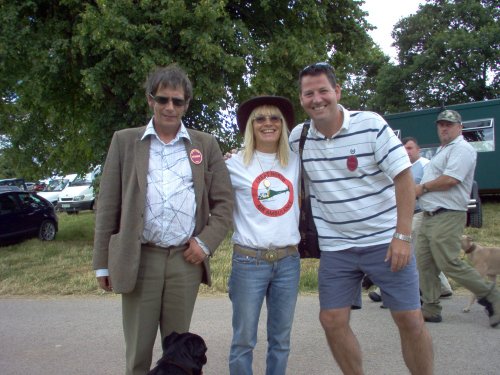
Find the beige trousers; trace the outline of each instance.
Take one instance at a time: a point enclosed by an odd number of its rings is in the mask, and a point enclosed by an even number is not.
[[[439,300],[440,292],[439,273],[442,269],[449,277],[475,294],[480,299],[487,296],[490,302],[500,301],[500,294],[492,283],[486,280],[467,262],[460,258],[461,249],[460,240],[466,221],[466,212],[455,211],[442,213],[432,217],[424,217],[418,236],[416,255],[420,278],[420,285],[423,303],[422,309],[429,315],[436,315],[441,313],[442,307]]]
[[[185,261],[183,255],[183,248],[175,248],[171,250],[151,247],[143,245],[141,249],[141,259],[137,283],[133,291],[122,295],[122,303],[123,325],[126,349],[126,375],[145,375],[150,369],[152,361],[152,353],[159,326],[162,339],[173,331],[180,333],[189,331],[191,319],[203,271],[202,265],[194,265]]]
[[[418,235],[422,221],[423,217],[423,213],[421,210],[421,212],[414,214],[412,224],[412,230],[413,246],[415,250],[417,248],[416,244],[416,240]],[[440,272],[439,277],[441,285],[441,294],[445,294],[453,292],[450,284],[447,278],[443,272]]]

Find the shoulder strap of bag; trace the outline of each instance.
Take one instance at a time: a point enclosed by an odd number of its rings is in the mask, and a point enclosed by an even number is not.
[[[305,197],[304,182],[304,172],[305,174],[303,163],[303,151],[304,145],[306,140],[310,125],[310,120],[308,120],[304,122],[299,142],[299,155],[301,164],[301,168],[300,191],[300,206],[302,207],[304,204]],[[300,216],[301,220],[303,220],[303,215]]]
[[[308,120],[304,122],[302,130],[301,135],[299,142],[299,154],[301,162],[302,164],[302,157],[304,145],[307,137],[308,132],[310,125],[310,120]]]

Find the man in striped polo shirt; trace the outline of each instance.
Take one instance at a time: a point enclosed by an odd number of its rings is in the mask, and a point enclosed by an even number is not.
[[[411,164],[404,147],[382,117],[372,112],[351,112],[339,104],[341,89],[337,82],[333,68],[328,63],[316,63],[303,69],[299,76],[301,105],[312,119],[303,151],[303,165],[308,178],[313,214],[318,233],[321,252],[321,259],[318,273],[320,305],[320,319],[333,355],[344,374],[363,374],[360,346],[349,324],[351,307],[361,291],[361,279],[365,273],[381,288],[384,304],[389,308],[400,333],[404,360],[412,374],[433,374],[432,340],[425,326],[420,307],[418,274],[411,246],[411,228],[415,199],[413,178],[410,170]],[[295,127],[290,136],[291,147],[297,152],[303,124]]]

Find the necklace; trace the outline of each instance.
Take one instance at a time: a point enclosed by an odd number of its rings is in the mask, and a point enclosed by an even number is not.
[[[267,179],[267,175],[266,177],[263,181],[263,184],[266,189],[269,189],[271,185],[271,182]],[[264,175],[265,173],[263,169],[257,152],[254,153],[256,157],[261,170]],[[277,160],[276,156],[275,155],[274,161],[271,167],[267,172],[272,171],[275,165]]]

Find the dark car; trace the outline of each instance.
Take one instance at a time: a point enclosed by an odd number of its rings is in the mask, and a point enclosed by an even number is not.
[[[53,206],[50,202],[33,192],[22,191],[15,187],[11,188],[3,187],[0,190],[0,243],[4,243],[16,239],[23,239],[33,237],[38,237],[39,239],[49,241],[54,239],[58,230],[58,219]]]
[[[0,179],[0,186],[14,187],[15,186],[19,187],[22,190],[26,191],[28,190],[28,186],[26,184],[24,179],[20,178],[10,178],[8,179]]]

